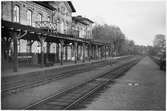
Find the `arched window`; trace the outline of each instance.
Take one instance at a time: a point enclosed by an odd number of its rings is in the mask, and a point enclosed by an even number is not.
[[[51,22],[51,19],[49,15],[47,18],[48,23],[49,22]]]
[[[42,21],[42,14],[39,13],[37,16],[37,21]]]
[[[27,12],[27,25],[32,25],[32,12],[33,11],[29,10]]]
[[[13,20],[15,22],[20,22],[20,7],[16,5],[14,7]]]
[[[64,20],[62,20],[60,26],[61,31],[59,32],[64,33]]]

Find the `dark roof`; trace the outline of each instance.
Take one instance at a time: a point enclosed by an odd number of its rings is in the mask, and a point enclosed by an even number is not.
[[[34,2],[47,8],[51,10],[55,10],[55,8],[54,7],[50,5],[48,1],[34,1]]]
[[[88,25],[87,23],[83,22],[83,20],[77,17],[72,17],[72,20],[79,22],[83,24]]]
[[[76,16],[71,18],[76,21],[77,21],[86,25],[89,25],[84,21],[89,21],[90,23],[94,23],[94,22],[87,18],[80,16]]]
[[[51,1],[33,1],[36,3],[43,6],[52,10],[55,10],[55,8],[48,3]],[[67,2],[72,10],[72,12],[76,12],[76,11],[71,1],[67,1]]]
[[[72,12],[76,12],[76,11],[71,1],[67,1],[72,10]]]
[[[83,17],[82,16],[83,19],[90,22],[91,23],[95,23],[93,21],[87,18]]]

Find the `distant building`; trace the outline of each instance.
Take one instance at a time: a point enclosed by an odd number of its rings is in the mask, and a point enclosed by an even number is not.
[[[75,30],[78,30],[79,34],[80,39],[81,38],[92,39],[92,25],[94,22],[87,18],[80,16],[75,16],[77,17],[72,17],[72,25]]]

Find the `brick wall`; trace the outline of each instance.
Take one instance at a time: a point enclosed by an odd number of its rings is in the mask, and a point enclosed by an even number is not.
[[[50,6],[51,5],[57,9],[54,13],[49,9],[33,2],[31,1],[25,2],[27,1],[16,1],[18,2],[12,1],[3,1],[2,4],[2,18],[5,20],[9,21],[13,21],[12,18],[13,20],[12,14],[13,16],[13,8],[15,5],[19,6],[20,10],[20,23],[26,25],[27,25],[27,12],[28,10],[32,11],[32,26],[35,26],[35,22],[38,21],[37,16],[40,13],[42,16],[42,21],[47,21],[49,16],[51,21],[56,22],[58,21],[56,21],[59,17],[59,23],[57,27],[58,28],[58,32],[62,32],[62,30],[66,29],[66,32],[70,32],[72,23],[72,11],[69,6],[67,2],[50,2]],[[86,36],[92,37],[91,36],[91,25],[86,28],[86,26],[82,24],[78,23],[79,24],[75,24],[77,28],[78,26],[80,30],[80,37],[83,38]],[[64,7],[65,12],[68,12],[68,15],[64,14],[63,15],[62,7]],[[52,21],[52,17],[53,15],[53,19]],[[63,21],[63,25],[60,24],[62,24]],[[68,25],[65,24],[68,23]],[[80,29],[82,28],[83,30]],[[64,30],[63,32],[65,33]],[[59,12],[58,10],[59,8]],[[63,26],[63,29],[62,27]],[[86,29],[88,30],[85,30]]]
[[[17,2],[5,1],[7,2],[2,2],[2,18],[5,20],[12,21],[13,16],[12,18],[13,7],[16,5],[19,6],[20,10],[20,23],[26,25],[27,25],[27,12],[28,10],[32,11],[32,25],[35,26],[35,21],[37,21],[37,16],[39,13],[42,14],[42,21],[47,21],[49,15],[51,19],[52,13],[52,11],[42,6],[32,2],[27,2],[21,1]]]
[[[59,18],[60,21],[57,28],[58,28],[58,31],[61,32],[60,30],[64,30],[65,26],[66,27],[66,31],[71,30],[72,16],[71,18],[72,12],[67,2],[50,2],[52,5],[53,6],[58,9],[59,7],[60,11],[58,11],[58,10],[54,12],[54,17],[52,10],[49,9],[33,2],[31,1],[28,2],[24,1],[16,1],[18,2],[12,1],[6,1],[2,2],[2,16],[3,20],[12,21],[13,17],[13,8],[15,5],[19,6],[20,10],[20,23],[26,25],[28,24],[27,19],[27,12],[29,9],[32,13],[32,26],[35,26],[35,22],[38,21],[37,16],[39,14],[43,15],[42,16],[42,21],[47,21],[49,15],[51,22],[52,20],[52,15],[53,17],[53,22],[57,22],[56,20]],[[64,16],[62,13],[62,7],[64,7],[66,12],[68,12],[68,15],[65,14]],[[64,24],[63,29],[61,23],[63,22]],[[67,23],[68,23],[68,25],[64,25]]]
[[[12,10],[11,5],[12,7],[11,2],[1,2],[1,9],[2,11],[1,16],[3,20],[12,21],[11,14],[11,8]]]

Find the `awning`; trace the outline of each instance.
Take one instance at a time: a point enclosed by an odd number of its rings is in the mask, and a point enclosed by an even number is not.
[[[1,28],[7,30],[13,29],[15,31],[23,31],[21,32],[27,31],[28,33],[27,37],[26,35],[25,38],[26,39],[34,40],[33,36],[34,37],[36,38],[37,37],[33,35],[41,35],[47,37],[47,39],[46,37],[47,41],[53,40],[53,42],[58,39],[69,40],[69,41],[78,42],[82,43],[82,42],[95,44],[100,45],[104,45],[104,43],[95,41],[93,40],[81,38],[77,38],[72,35],[64,34],[56,32],[58,33],[55,33],[49,32],[43,29],[37,28],[31,26],[23,25],[19,23],[10,22],[8,21],[2,20],[1,24]]]

